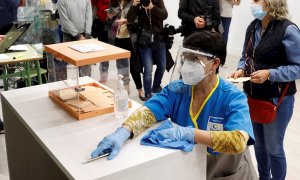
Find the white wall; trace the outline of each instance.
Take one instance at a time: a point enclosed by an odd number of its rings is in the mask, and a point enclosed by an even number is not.
[[[249,24],[253,19],[251,12],[249,7],[252,1],[253,0],[242,0],[240,6],[234,7],[233,12],[233,16],[230,31],[228,43],[228,50],[230,53],[240,55],[242,51],[242,46],[243,46],[246,29]],[[179,19],[177,14],[179,5],[179,0],[164,0],[169,15],[167,20],[164,22],[166,23],[174,25],[177,27],[179,26],[181,21]],[[300,5],[300,1],[298,0],[287,0],[288,2],[289,9],[290,15],[292,21],[299,26],[300,26],[300,13],[299,9]],[[175,35],[175,40],[180,41],[181,41],[181,38],[177,35],[176,37]]]
[[[228,51],[234,54],[241,54],[244,41],[244,37],[245,35],[246,29],[249,24],[253,19],[253,17],[251,14],[250,8],[249,7],[252,1],[250,0],[242,0],[240,6],[235,7],[233,11],[233,15],[232,22],[230,29],[229,39],[228,44]],[[300,24],[300,13],[299,9],[300,5],[300,1],[298,0],[288,0],[288,4],[290,15],[291,20],[296,24],[299,26]]]

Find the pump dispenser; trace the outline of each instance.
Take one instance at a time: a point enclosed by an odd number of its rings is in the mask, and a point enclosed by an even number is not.
[[[118,84],[117,88],[114,92],[114,109],[115,117],[118,119],[123,119],[127,117],[128,115],[128,94],[124,87],[124,83],[122,79],[123,77],[122,75],[118,75]]]

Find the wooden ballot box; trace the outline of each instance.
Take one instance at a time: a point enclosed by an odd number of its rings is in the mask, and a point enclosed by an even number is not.
[[[68,63],[68,68],[72,70],[68,74],[67,79],[58,79],[63,82],[61,87],[49,85],[49,97],[56,103],[77,119],[80,120],[92,117],[99,115],[113,112],[114,108],[113,91],[109,88],[103,85],[97,83],[85,84],[80,83],[79,72],[79,67],[106,61],[122,59],[130,57],[130,51],[125,50],[109,44],[98,41],[98,40],[91,39],[89,40],[83,40],[50,45],[45,45],[45,51],[56,58]],[[49,71],[55,73],[54,69]],[[48,65],[51,60],[48,59]],[[129,107],[131,106],[131,102],[129,102]]]
[[[78,67],[79,66],[87,65],[111,60],[115,60],[125,58],[129,58],[130,56],[130,51],[122,49],[117,47],[97,40],[91,39],[87,40],[75,41],[70,42],[48,45],[45,46],[45,51],[64,61],[65,61]],[[75,50],[71,48],[72,46],[77,45],[85,45],[83,44],[94,45],[98,45],[104,48],[101,50],[96,50],[92,52],[88,52],[84,53]]]

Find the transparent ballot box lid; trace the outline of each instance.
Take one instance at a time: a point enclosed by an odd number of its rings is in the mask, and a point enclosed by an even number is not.
[[[85,40],[62,43],[50,45],[46,45],[45,48],[47,58],[48,66],[49,95],[52,100],[74,117],[79,120],[85,119],[99,115],[114,112],[114,101],[113,90],[106,86],[91,78],[91,68],[95,63],[125,58],[130,58],[130,52],[126,50],[101,42],[97,40],[89,39],[91,40]],[[52,82],[58,82],[56,83],[50,83]]]

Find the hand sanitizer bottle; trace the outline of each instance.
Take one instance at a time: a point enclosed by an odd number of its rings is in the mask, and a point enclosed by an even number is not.
[[[128,115],[128,93],[125,89],[124,87],[124,83],[122,79],[123,77],[122,75],[118,75],[118,84],[117,88],[114,92],[114,109],[115,117],[118,119],[123,119],[127,117]]]

